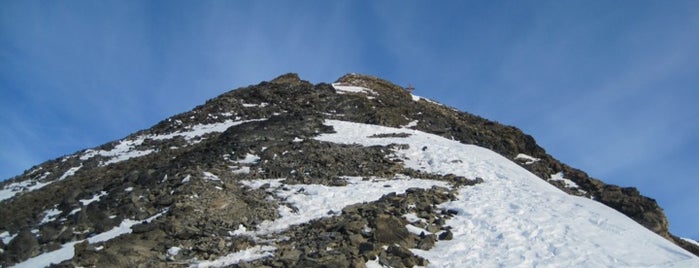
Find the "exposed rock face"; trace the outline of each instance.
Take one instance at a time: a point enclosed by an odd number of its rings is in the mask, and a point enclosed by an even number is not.
[[[337,81],[338,85],[361,87],[372,91],[339,92],[330,84],[312,84],[293,74],[287,74],[270,81],[225,93],[188,112],[174,116],[124,139],[43,163],[1,185],[4,190],[12,189],[13,197],[2,202],[0,208],[0,230],[16,236],[6,244],[1,244],[0,265],[11,265],[74,242],[75,255],[58,266],[110,266],[133,267],[185,266],[196,260],[210,260],[256,246],[264,246],[265,237],[233,235],[230,230],[243,230],[280,217],[278,207],[286,203],[269,192],[272,186],[250,187],[239,182],[248,180],[286,178],[285,185],[302,184],[345,185],[344,176],[389,178],[404,176],[445,181],[455,188],[410,189],[403,194],[388,194],[377,201],[349,206],[340,213],[289,228],[278,235],[289,239],[277,241],[275,253],[268,257],[236,264],[240,266],[307,267],[362,267],[369,259],[393,267],[425,266],[428,261],[412,254],[409,248],[430,249],[437,241],[451,239],[451,231],[443,222],[456,212],[438,210],[434,205],[454,199],[454,189],[477,184],[479,179],[449,175],[440,176],[406,168],[400,160],[392,157],[392,152],[403,144],[367,147],[334,144],[313,140],[316,135],[333,132],[322,120],[333,119],[398,127],[403,126],[491,149],[511,159],[553,185],[571,194],[593,198],[627,215],[646,227],[696,254],[698,248],[668,233],[668,222],[657,203],[634,189],[608,185],[556,160],[537,145],[534,139],[519,130],[422,99],[417,100],[401,87],[379,78],[353,74],[344,76]],[[97,239],[123,225],[128,232],[107,240]],[[425,221],[407,222],[401,215],[413,212]],[[417,235],[408,231],[407,223],[430,232]],[[549,178],[559,173],[577,186]],[[410,134],[395,133],[396,138]]]

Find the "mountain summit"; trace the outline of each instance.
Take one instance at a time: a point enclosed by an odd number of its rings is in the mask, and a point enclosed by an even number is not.
[[[411,94],[409,90],[373,76],[347,74],[333,83],[312,84],[290,73],[267,82],[230,91],[186,112],[172,117],[122,139],[40,164],[0,185],[0,264],[4,267],[82,266],[113,267],[410,267],[414,266],[479,267],[579,266],[596,267],[699,267],[699,247],[694,242],[670,235],[664,213],[654,200],[639,194],[638,190],[606,184],[554,159],[529,136],[512,126],[505,126]]]

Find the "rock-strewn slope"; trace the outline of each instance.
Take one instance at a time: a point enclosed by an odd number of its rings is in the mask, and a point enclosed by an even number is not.
[[[294,74],[287,74],[270,81],[228,92],[188,112],[171,117],[146,130],[139,131],[121,140],[46,162],[2,184],[0,214],[0,264],[5,266],[60,252],[69,257],[62,260],[61,266],[187,266],[253,248],[259,249],[248,254],[268,256],[242,265],[295,266],[360,266],[371,260],[395,267],[425,265],[427,261],[411,253],[410,248],[430,249],[437,240],[449,239],[449,228],[443,224],[453,212],[437,210],[434,205],[453,199],[455,189],[479,183],[480,178],[467,178],[451,175],[436,175],[408,168],[391,154],[402,144],[366,147],[321,142],[312,138],[320,134],[334,132],[322,120],[331,119],[414,129],[490,149],[512,160],[567,193],[591,198],[622,212],[642,225],[698,255],[698,247],[671,235],[663,211],[653,199],[640,195],[636,189],[608,185],[554,159],[530,137],[514,127],[506,126],[414,96],[399,86],[378,78],[353,74],[343,76],[334,84],[310,84]],[[345,185],[348,177],[397,180],[406,177],[448,182],[449,188],[438,186],[408,189],[403,193],[386,195],[378,200],[345,207],[342,212],[299,225],[294,225],[275,235],[287,238],[277,242],[275,254],[265,251],[267,236],[246,231],[266,221],[271,222],[280,217],[279,207],[289,205],[275,194],[296,184]],[[408,224],[401,216],[412,212],[426,220],[420,227],[432,233],[419,235],[395,226]],[[286,177],[285,184],[252,186],[243,182]]]

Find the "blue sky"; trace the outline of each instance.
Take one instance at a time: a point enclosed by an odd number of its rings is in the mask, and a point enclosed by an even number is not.
[[[531,135],[553,156],[609,183],[638,187],[641,192],[656,199],[669,216],[673,233],[699,240],[699,162],[699,104],[699,1],[440,1],[232,1],[0,1],[0,178],[7,179],[38,163],[126,136],[137,130],[147,128],[165,118],[190,109],[226,91],[270,79],[287,72],[296,72],[311,82],[331,82],[347,72],[371,74],[404,85],[413,84],[417,94],[502,123],[514,125]]]

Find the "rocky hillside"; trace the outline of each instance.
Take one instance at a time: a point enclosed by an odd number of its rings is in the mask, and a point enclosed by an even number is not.
[[[432,164],[409,164],[419,156],[399,155],[411,145],[400,142],[369,146],[323,140],[320,136],[338,133],[336,121],[376,125],[406,130],[373,133],[366,139],[393,140],[429,133],[451,140],[492,150],[566,193],[597,201],[622,213],[653,232],[697,255],[699,247],[668,233],[668,222],[661,209],[653,199],[640,195],[636,189],[606,184],[554,159],[529,136],[519,130],[412,95],[403,88],[379,78],[353,74],[345,75],[332,84],[312,84],[293,74],[286,74],[271,81],[227,92],[186,113],[179,114],[122,139],[43,163],[0,185],[0,265],[33,267],[51,264],[68,267],[79,266],[162,267],[169,266],[262,266],[285,267],[346,266],[359,267],[375,265],[398,267],[436,264],[418,250],[428,251],[443,241],[450,241],[456,233],[450,224],[461,211],[445,209],[439,204],[462,199],[461,190],[486,182],[491,178],[431,170]],[[333,197],[318,203],[298,197],[320,195],[333,192]],[[427,144],[418,151],[429,153],[431,145]],[[455,158],[452,165],[468,164]]]

